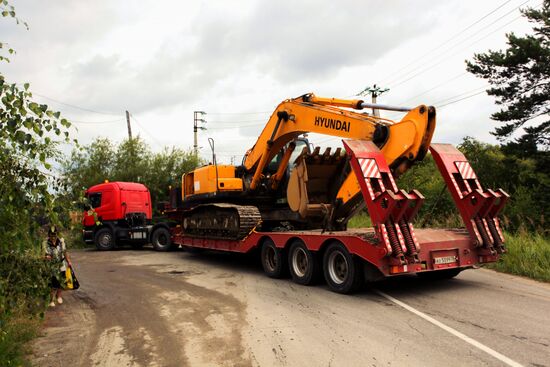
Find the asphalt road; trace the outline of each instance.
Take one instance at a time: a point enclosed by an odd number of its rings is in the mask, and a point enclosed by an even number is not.
[[[79,251],[71,253],[82,287],[78,291],[66,292],[65,302],[48,312],[43,334],[33,345],[34,362],[39,366],[448,366],[504,366],[509,365],[550,366],[550,285],[481,269],[465,271],[452,281],[430,281],[409,277],[384,282],[351,296],[332,293],[323,285],[304,287],[287,280],[275,280],[265,277],[258,263],[249,257],[216,253],[190,254],[185,252],[159,253],[147,249],[140,251],[123,250],[111,252]]]

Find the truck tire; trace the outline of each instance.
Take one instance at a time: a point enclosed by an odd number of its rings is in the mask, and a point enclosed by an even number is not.
[[[333,242],[326,250],[324,254],[323,261],[324,276],[330,289],[335,292],[345,294],[358,290],[364,283],[362,264],[360,260],[350,254],[344,245],[338,242]]]
[[[151,237],[151,241],[153,248],[157,251],[162,251],[164,252],[172,250],[173,246],[171,239],[171,235],[169,230],[164,227],[158,227],[153,233]]]
[[[283,251],[277,248],[274,243],[271,239],[267,239],[263,241],[261,249],[261,262],[265,273],[268,277],[273,278],[280,278],[284,277],[287,273],[287,261],[283,255]]]
[[[105,251],[114,249],[115,245],[115,238],[113,232],[110,228],[102,228],[97,231],[95,235],[94,240],[95,245],[98,250]]]
[[[423,279],[436,280],[452,279],[453,278],[457,276],[463,269],[454,268],[452,269],[447,269],[434,271],[424,272],[417,273],[417,276]]]
[[[321,268],[316,253],[311,252],[304,244],[301,240],[295,240],[290,245],[288,257],[289,270],[293,281],[298,284],[305,285],[311,285],[316,283],[319,278]]]

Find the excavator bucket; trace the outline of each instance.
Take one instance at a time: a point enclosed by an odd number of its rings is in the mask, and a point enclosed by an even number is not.
[[[329,146],[321,155],[319,146],[311,153],[307,153],[306,147],[294,162],[295,165],[290,176],[287,188],[287,197],[288,203],[291,209],[299,213],[303,218],[310,217],[324,218],[331,209],[331,200],[329,196],[333,190],[331,189],[335,181],[341,174],[345,166],[346,158],[345,153],[341,148],[337,148],[335,152],[331,154],[331,149]]]

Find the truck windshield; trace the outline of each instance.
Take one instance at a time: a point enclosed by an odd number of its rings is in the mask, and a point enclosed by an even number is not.
[[[88,199],[89,202],[92,208],[96,208],[100,206],[101,206],[101,194],[100,192],[98,193],[92,193],[87,195]]]

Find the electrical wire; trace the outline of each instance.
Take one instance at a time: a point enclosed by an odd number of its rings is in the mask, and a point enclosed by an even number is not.
[[[34,92],[31,94],[39,96],[43,98],[59,104],[77,109],[89,112],[94,113],[113,116],[116,115],[120,115],[120,113],[103,112],[82,107],[71,104],[66,103],[38,93]]]
[[[439,65],[451,57],[472,46],[500,30],[510,24],[522,18],[521,15],[517,17],[499,27],[480,38],[457,51],[447,56],[442,58],[426,67],[426,68],[422,69],[414,74],[396,84],[392,85],[391,88],[395,88],[415,78],[420,75],[421,75]]]
[[[424,54],[396,72],[392,73],[392,77],[389,79],[386,78],[381,84],[382,85],[394,83],[398,82],[401,79],[409,75],[423,66],[424,65],[419,65],[414,67],[405,73],[401,73],[406,70],[420,61],[424,59],[447,44],[454,39],[455,39],[466,31],[470,29],[481,21],[485,19],[510,2],[512,0],[508,0],[479,19],[454,35],[431,50]],[[476,33],[482,31],[501,19],[513,12],[517,10],[531,0],[526,0],[521,4],[510,11],[501,16],[491,23],[479,29]],[[445,53],[450,51],[458,45],[456,44],[443,52]],[[462,39],[459,44],[465,42]]]
[[[158,140],[147,130],[140,124],[133,114],[130,113],[131,118],[133,119],[136,124],[140,127],[142,131],[146,133],[158,146],[163,146],[163,144]]]
[[[260,124],[243,125],[225,126],[210,126],[205,129],[207,130],[228,130],[242,128],[251,128],[265,126],[265,124]]]
[[[266,120],[264,119],[257,119],[255,120],[237,120],[233,121],[225,120],[219,120],[207,121],[207,123],[229,123],[233,124],[237,123],[258,122],[264,122],[265,124]]]
[[[462,77],[468,74],[468,72],[464,72],[460,74],[459,74],[432,87],[431,87],[423,92],[413,96],[408,99],[404,101],[399,103],[398,105],[403,105],[415,99],[416,98],[426,94],[442,86],[446,85],[450,82]]]
[[[259,112],[209,112],[205,113],[208,115],[246,115],[265,114],[270,114],[274,111],[263,111]]]
[[[436,106],[436,107],[451,100],[453,100],[472,93],[480,91],[484,91],[491,86],[488,84],[484,85],[458,94],[453,96],[442,99],[432,103],[432,105]]]
[[[82,121],[70,119],[68,118],[67,120],[72,123],[88,125],[86,124],[109,124],[121,122],[127,121],[123,118],[118,119],[114,120],[100,121]]]
[[[447,103],[442,104],[438,106],[436,105],[437,108],[440,109],[446,106],[451,105],[458,102],[471,98],[480,94],[485,93],[485,90],[483,90],[465,97],[457,99],[458,100],[451,101]]]

